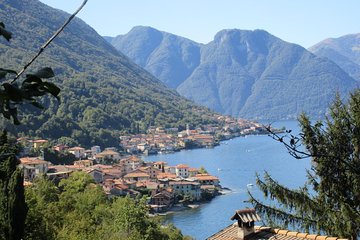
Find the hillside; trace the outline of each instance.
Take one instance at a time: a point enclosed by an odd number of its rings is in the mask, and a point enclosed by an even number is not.
[[[44,98],[43,102],[48,108],[43,112],[37,111],[30,106],[24,106],[21,112],[21,126],[14,126],[4,118],[0,118],[0,124],[17,136],[26,135],[37,137],[55,139],[64,136],[78,140],[81,145],[88,146],[95,144],[106,146],[118,146],[118,137],[121,132],[135,132],[139,130],[144,130],[150,125],[185,127],[187,123],[194,125],[204,122],[209,122],[212,114],[207,109],[197,106],[185,99],[138,66],[114,48],[85,23],[79,19],[75,19],[70,24],[40,57],[29,72],[34,71],[41,67],[48,66],[54,69],[56,76],[54,82],[62,88],[60,105],[54,98]],[[0,44],[0,53],[1,67],[5,68],[20,69],[68,17],[67,13],[51,8],[35,0],[0,0],[0,20],[6,24],[6,28],[13,33],[13,38],[9,43],[1,39]]]
[[[202,45],[175,35],[163,32],[147,27],[136,27],[127,34],[108,39],[115,47],[161,80],[169,86],[174,87],[183,96],[218,112],[235,116],[254,119],[294,119],[304,111],[314,117],[320,117],[324,115],[329,104],[333,99],[336,92],[344,96],[357,86],[357,82],[333,62],[316,56],[300,46],[288,43],[262,30],[248,31],[235,29],[220,31],[210,43]],[[176,71],[172,71],[171,74],[160,68],[153,68],[153,66],[166,66],[166,69],[177,69],[174,63],[184,61],[192,63],[191,68],[183,70],[184,75],[175,77]],[[184,42],[193,46],[194,51],[186,51],[183,46]],[[172,39],[171,44],[165,39]],[[191,55],[192,52],[200,53]]]
[[[359,81],[360,81],[360,34],[350,34],[337,38],[331,38],[324,40],[313,46],[309,48],[309,52],[310,51],[317,55],[321,57],[325,57],[333,61],[346,71],[351,76]]]

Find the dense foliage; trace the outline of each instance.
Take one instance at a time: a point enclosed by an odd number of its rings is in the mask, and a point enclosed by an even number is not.
[[[299,120],[302,131],[301,136],[293,136],[289,133],[289,141],[286,141],[287,137],[274,135],[277,140],[285,144],[291,154],[297,158],[312,157],[312,168],[308,172],[308,184],[303,188],[296,190],[289,189],[277,182],[266,173],[263,179],[258,176],[257,184],[266,197],[277,201],[280,205],[268,206],[253,198],[251,199],[257,210],[265,216],[269,217],[273,224],[277,225],[288,224],[304,229],[339,237],[345,237],[351,239],[357,239],[360,235],[360,89],[351,94],[348,104],[343,103],[338,96],[330,108],[330,115],[325,122],[318,121],[313,126],[307,116],[302,115]],[[302,150],[301,145],[302,143],[306,150]]]
[[[154,77],[133,63],[126,57],[117,51],[91,28],[79,19],[75,19],[69,25],[42,54],[34,64],[33,68],[37,69],[46,64],[52,67],[56,76],[53,82],[62,89],[60,95],[62,102],[60,103],[48,96],[39,101],[45,107],[45,111],[40,111],[31,106],[24,107],[21,111],[20,120],[23,124],[16,128],[4,119],[0,119],[0,125],[6,127],[12,134],[28,135],[35,137],[55,139],[62,137],[68,137],[76,140],[82,145],[86,147],[93,145],[108,146],[117,146],[119,133],[145,131],[150,125],[185,128],[186,124],[195,125],[212,121],[209,116],[213,114],[206,109],[199,107],[181,97],[174,91],[170,90]],[[65,13],[51,8],[35,0],[0,0],[0,19],[7,23],[7,28],[16,36],[9,45],[6,40],[0,42],[0,59],[4,68],[14,69],[23,66],[44,41],[53,34],[69,15]]]
[[[128,33],[112,39],[107,38],[114,46],[138,64],[153,74],[169,86],[176,88],[181,95],[193,100],[218,112],[240,117],[255,119],[281,119],[296,118],[303,110],[313,117],[323,116],[336,90],[344,95],[357,86],[357,82],[331,61],[317,57],[299,45],[287,43],[262,30],[247,31],[234,29],[230,30],[223,30],[216,34],[213,41],[206,44],[200,44],[184,38],[147,27],[135,27]]]
[[[27,212],[27,208],[25,202],[23,183],[23,177],[22,170],[17,167],[19,161],[16,155],[18,150],[15,145],[15,144],[8,141],[6,132],[2,132],[0,138],[0,240],[21,240],[24,232],[24,224]]]
[[[135,240],[139,239],[158,240],[174,240],[189,239],[188,237],[184,237],[178,229],[171,225],[161,226],[160,222],[156,218],[152,218],[147,215],[148,211],[145,203],[145,199],[132,199],[128,197],[109,200],[100,186],[94,184],[91,177],[87,173],[77,172],[71,175],[70,178],[62,180],[57,188],[51,181],[42,178],[38,178],[33,185],[26,188],[26,201],[29,208],[29,212],[26,221],[26,230],[25,239],[104,239],[108,240],[117,239],[128,239]]]

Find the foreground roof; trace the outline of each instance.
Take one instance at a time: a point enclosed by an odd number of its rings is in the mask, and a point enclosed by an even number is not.
[[[267,227],[261,227],[255,226],[255,233],[250,235],[246,237],[246,240],[258,240],[262,239],[277,240],[302,240],[306,239],[319,240],[340,240],[340,238],[324,236],[316,235],[305,233],[293,232],[286,230],[274,229]],[[221,230],[208,238],[206,240],[240,240],[237,234],[238,232],[238,223],[234,223]]]

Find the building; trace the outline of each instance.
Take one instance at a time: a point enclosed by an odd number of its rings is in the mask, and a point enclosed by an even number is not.
[[[77,166],[84,168],[93,166],[93,161],[88,159],[84,160],[82,160],[74,161],[74,165]]]
[[[68,149],[68,146],[61,144],[60,144],[53,146],[53,148],[52,149],[59,152],[62,152]]]
[[[145,167],[140,167],[139,170],[140,170],[147,173],[148,174],[149,174],[151,179],[156,179],[158,174],[161,173],[162,173],[162,171],[158,169],[153,166],[147,166]]]
[[[193,177],[193,178],[202,185],[210,185],[219,186],[219,178],[216,177],[209,174],[198,174]]]
[[[94,156],[99,153],[101,152],[101,150],[100,146],[94,146],[90,148],[92,149],[91,150],[93,154],[93,156]]]
[[[151,209],[155,212],[162,212],[168,210],[173,204],[175,200],[174,191],[173,193],[172,189],[157,189],[152,191],[150,199],[150,205]]]
[[[178,177],[187,178],[189,177],[189,166],[188,166],[184,164],[181,164],[177,165],[175,170],[177,171],[175,172]]]
[[[186,181],[182,180],[180,181],[169,181],[169,185],[174,191],[175,195],[182,195],[180,196],[188,195],[192,197],[194,199],[192,200],[199,201],[201,198],[201,193],[200,184],[196,182]]]
[[[95,155],[95,158],[97,162],[102,162],[107,159],[112,159],[110,160],[118,161],[120,158],[120,154],[117,152],[111,149],[107,149],[102,152]]]
[[[33,148],[35,149],[39,149],[45,145],[47,142],[48,144],[48,140],[44,140],[40,139],[42,140],[33,140]]]
[[[131,156],[120,160],[120,163],[123,164],[124,168],[125,168],[125,172],[128,173],[133,171],[139,167],[142,163],[142,162],[139,157],[135,156]]]
[[[124,176],[124,179],[130,181],[146,181],[150,180],[150,175],[142,171],[138,170],[134,170],[134,171],[129,173]]]
[[[198,173],[199,175],[199,169],[195,168],[189,168],[189,177],[193,177],[197,175]]]
[[[68,151],[74,155],[77,159],[81,159],[81,158],[85,157],[85,148],[79,147],[71,147],[73,148],[69,148]]]
[[[86,171],[86,172],[94,179],[95,183],[102,183],[104,179],[103,176],[104,175],[102,171],[98,169],[93,169]]]
[[[163,171],[165,166],[167,165],[167,162],[161,161],[156,161],[158,162],[154,162],[153,165],[154,167],[158,169]]]
[[[23,157],[25,158],[20,158],[20,168],[22,168],[24,173],[24,180],[28,181],[32,181],[35,177],[41,174],[46,174],[50,163],[48,161],[44,161],[44,160],[37,157]]]

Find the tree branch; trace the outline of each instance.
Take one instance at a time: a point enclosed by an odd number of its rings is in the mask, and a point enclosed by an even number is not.
[[[84,0],[82,4],[80,6],[65,22],[48,40],[40,49],[36,55],[26,64],[23,68],[15,77],[11,82],[11,84],[15,82],[26,70],[42,53],[49,44],[57,37],[72,20],[80,11],[85,5],[86,4],[88,0]]]

